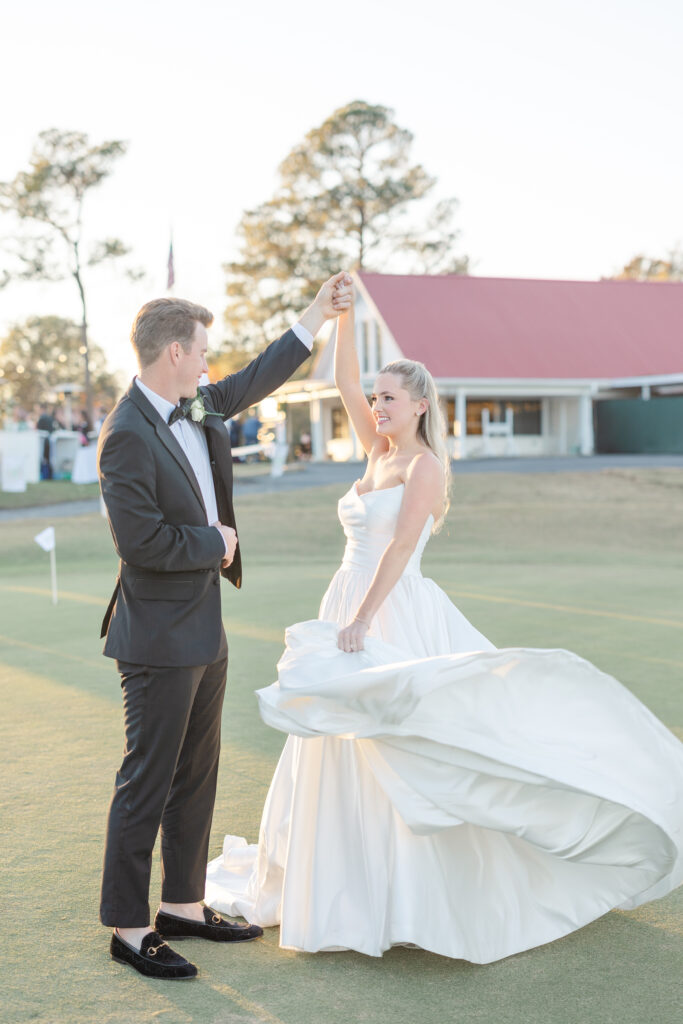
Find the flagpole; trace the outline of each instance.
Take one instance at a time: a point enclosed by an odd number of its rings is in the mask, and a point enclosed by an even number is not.
[[[50,555],[51,592],[53,605],[57,605],[58,599],[56,565],[56,540],[54,527],[49,526],[34,537],[35,542],[46,552]]]
[[[58,599],[56,565],[56,554],[55,547],[53,547],[50,552],[51,581],[52,589],[52,601],[53,605],[57,605]]]
[[[167,266],[167,291],[172,297],[175,280],[173,242],[173,230],[171,226]]]

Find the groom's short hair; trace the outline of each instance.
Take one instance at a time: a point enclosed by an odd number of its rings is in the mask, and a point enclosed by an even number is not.
[[[131,342],[136,352],[141,369],[154,363],[167,345],[175,341],[179,342],[185,351],[190,351],[197,321],[208,328],[213,321],[213,314],[203,306],[178,298],[160,298],[146,303],[138,312],[131,331]]]

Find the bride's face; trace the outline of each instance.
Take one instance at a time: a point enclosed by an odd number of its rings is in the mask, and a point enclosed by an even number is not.
[[[370,400],[377,433],[389,437],[403,434],[412,427],[416,432],[420,414],[425,410],[425,399],[413,400],[403,386],[401,377],[391,373],[382,373],[376,378],[374,390]]]

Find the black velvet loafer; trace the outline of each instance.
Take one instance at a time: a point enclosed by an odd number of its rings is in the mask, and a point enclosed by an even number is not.
[[[140,952],[123,940],[115,930],[112,936],[110,950],[112,959],[120,963],[131,966],[140,973],[148,977],[169,980],[188,980],[197,976],[197,967],[175,952],[156,931],[151,932],[143,937]]]
[[[173,939],[202,938],[218,942],[236,942],[253,940],[263,935],[263,929],[258,926],[249,924],[241,925],[224,919],[217,913],[209,907],[203,907],[204,923],[175,916],[161,910],[157,912],[154,925],[157,932],[162,936]]]

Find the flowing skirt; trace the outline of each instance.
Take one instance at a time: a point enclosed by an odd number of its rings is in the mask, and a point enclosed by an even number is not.
[[[483,964],[559,938],[616,907],[630,908],[666,894],[683,880],[683,745],[624,687],[581,658],[563,650],[493,649],[432,581],[417,575],[402,577],[385,602],[361,653],[347,654],[336,649],[336,626],[349,622],[370,582],[367,573],[340,569],[321,604],[320,619],[291,626],[275,684],[257,692],[263,719],[289,735],[266,798],[257,846],[227,835],[222,855],[208,866],[206,900],[212,907],[265,926],[280,924],[281,946],[308,951],[352,949],[375,957],[394,944],[413,944],[444,955]]]

